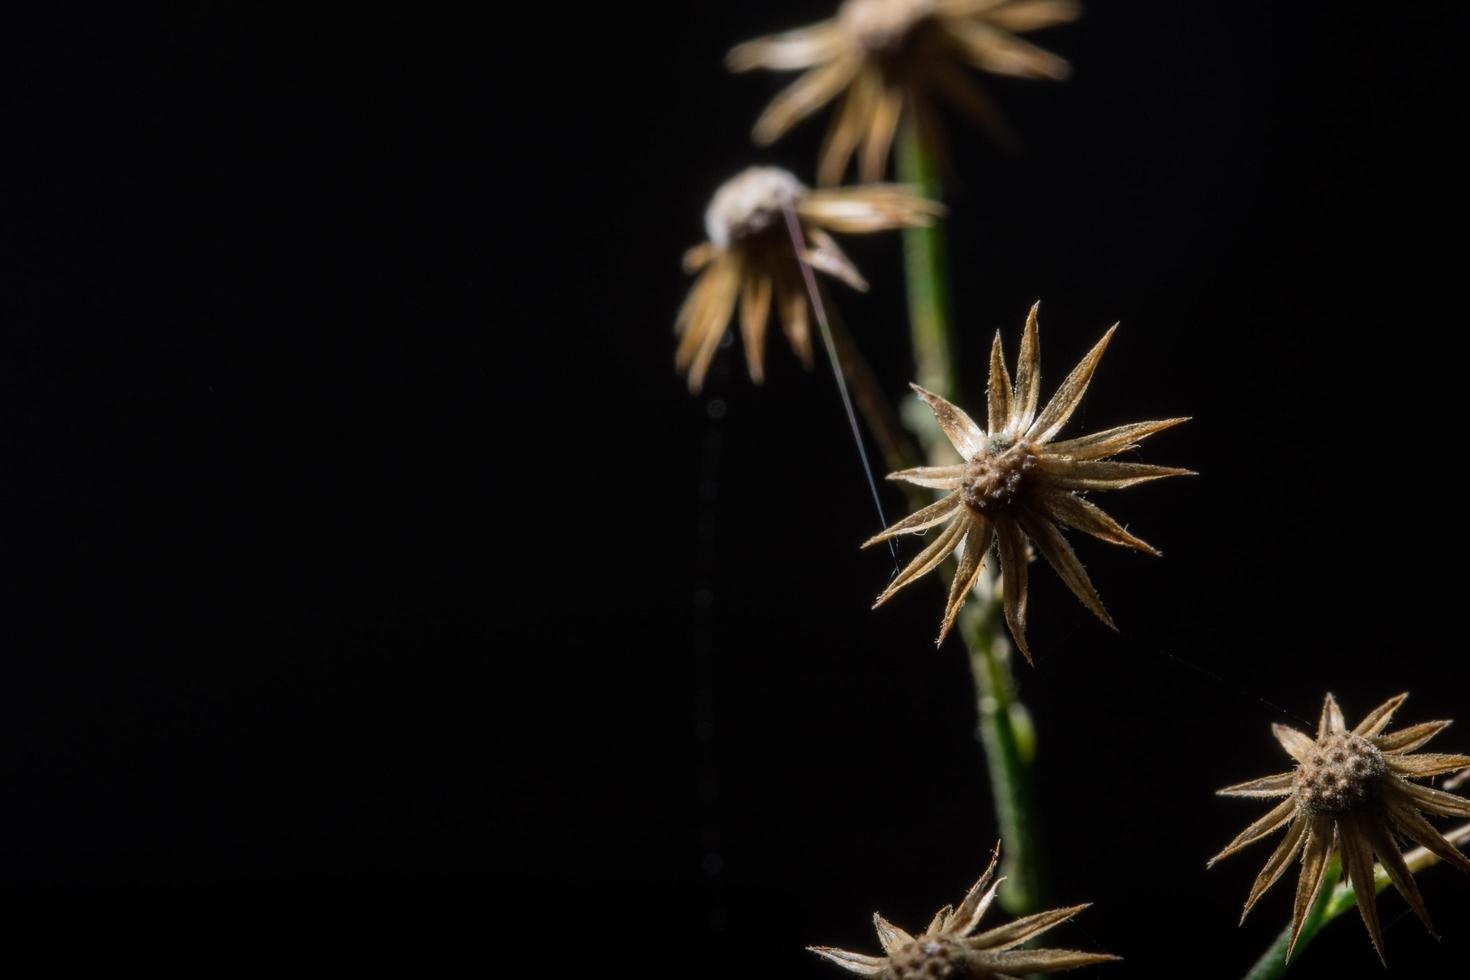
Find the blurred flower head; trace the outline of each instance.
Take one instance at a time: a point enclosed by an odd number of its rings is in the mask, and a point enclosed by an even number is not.
[[[859,153],[859,173],[863,181],[881,180],[898,125],[903,115],[911,113],[933,142],[939,141],[933,106],[937,96],[974,118],[1002,140],[1010,142],[1008,127],[987,94],[971,80],[964,66],[1015,77],[1060,80],[1069,76],[1067,61],[1016,36],[1021,33],[1075,20],[1082,10],[1076,0],[846,0],[831,20],[737,45],[726,58],[732,71],[763,69],[803,73],[764,110],[752,133],[759,144],[770,145],[801,120],[842,96],[842,101],[822,149],[818,172],[820,184],[837,184],[853,156]]]
[[[976,980],[1039,972],[1063,971],[1117,959],[1111,955],[1052,949],[1018,948],[1088,907],[1081,905],[1040,913],[972,935],[994,900],[1002,878],[993,880],[999,853],[998,845],[988,868],[957,908],[948,905],[939,911],[920,935],[913,936],[874,913],[874,924],[885,956],[872,956],[830,947],[809,947],[810,950],[856,974],[892,980]]]
[[[832,233],[858,233],[929,224],[943,209],[900,186],[883,184],[811,191],[786,170],[757,166],[741,173],[718,188],[705,213],[706,241],[685,253],[684,268],[699,275],[676,317],[676,368],[687,375],[690,390],[698,393],[721,340],[738,308],[748,371],[757,384],[763,379],[766,327],[774,306],[790,345],[808,368],[812,359],[808,295],[787,214],[795,216],[804,261],[815,270],[831,275],[862,291],[868,285],[834,239]]]
[[[1321,890],[1333,852],[1340,855],[1342,871],[1354,888],[1357,906],[1377,952],[1383,957],[1382,936],[1376,908],[1374,857],[1431,934],[1435,932],[1416,883],[1400,852],[1399,838],[1410,840],[1460,869],[1470,872],[1470,860],[1427,821],[1424,815],[1470,817],[1470,801],[1414,781],[1470,768],[1470,756],[1415,752],[1451,723],[1447,721],[1426,722],[1390,733],[1385,731],[1407,694],[1385,701],[1350,731],[1332,694],[1326,696],[1315,739],[1288,726],[1272,725],[1276,739],[1297,764],[1296,769],[1219,790],[1219,795],[1282,799],[1279,804],[1243,832],[1208,864],[1212,864],[1285,827],[1285,834],[1252,887],[1241,919],[1300,856],[1300,870],[1294,902],[1288,958],[1307,914]]]
[[[938,639],[942,644],[978,578],[992,541],[997,544],[1003,577],[1003,606],[1010,632],[1027,660],[1032,659],[1024,632],[1028,595],[1027,538],[1080,600],[1109,626],[1115,628],[1084,568],[1060,530],[1071,527],[1107,542],[1159,554],[1080,493],[1117,489],[1165,477],[1190,474],[1190,470],[1106,460],[1135,446],[1145,437],[1186,420],[1177,418],[1131,424],[1063,441],[1053,441],[1077,407],[1116,328],[1110,329],[1069,375],[1040,413],[1038,303],[1030,310],[1022,340],[1014,383],[1007,371],[999,332],[991,349],[987,428],[980,427],[962,410],[941,397],[914,385],[963,461],[955,465],[923,467],[891,473],[888,478],[947,492],[941,500],[899,521],[865,543],[864,548],[902,533],[919,533],[942,524],[942,529],[876,600],[875,608],[957,551],[961,552]]]

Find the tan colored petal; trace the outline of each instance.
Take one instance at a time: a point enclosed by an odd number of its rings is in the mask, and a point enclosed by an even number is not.
[[[865,548],[902,533],[918,533],[947,519],[963,503],[958,493],[953,493],[932,504],[927,506],[890,526],[882,532],[863,543],[862,547]]]
[[[964,57],[977,68],[997,74],[1023,78],[1062,81],[1070,75],[1070,64],[1063,58],[989,24],[955,18],[943,20],[944,29]]]
[[[886,171],[887,163],[904,105],[904,89],[896,85],[888,85],[883,90],[874,107],[865,137],[859,164],[859,173],[862,180],[868,182],[881,180]]]
[[[889,960],[885,957],[875,957],[830,947],[808,946],[808,950],[833,962],[853,973],[865,976],[877,976],[886,969]]]
[[[992,881],[998,865],[1001,846],[998,841],[986,869],[969,890],[952,917],[947,920],[944,929],[944,934],[951,937],[964,937],[975,929],[993,902],[1002,879]]]
[[[1315,746],[1315,741],[1305,734],[1293,728],[1278,723],[1271,726],[1273,734],[1281,745],[1296,761],[1303,762]]]
[[[1035,950],[1015,950],[985,955],[984,960],[988,966],[996,970],[1013,971],[1015,975],[1023,974],[1064,971],[1105,962],[1117,961],[1119,957],[1106,954],[1089,953],[1068,950],[1039,949]]]
[[[689,388],[694,394],[700,391],[709,366],[733,314],[739,292],[741,262],[728,252],[701,273],[676,321],[676,327],[682,334],[675,355],[676,369],[687,372]]]
[[[873,115],[875,102],[882,90],[882,83],[878,68],[866,62],[849,87],[838,112],[828,130],[819,154],[818,183],[825,187],[832,187],[840,183],[849,162],[864,138]]]
[[[684,254],[682,260],[682,267],[686,273],[695,273],[705,266],[719,254],[719,249],[713,243],[706,241],[687,250]]]
[[[1330,734],[1344,733],[1346,729],[1345,718],[1332,693],[1328,693],[1325,698],[1322,713],[1319,720],[1317,739],[1320,740]]]
[[[969,949],[983,950],[988,953],[1001,952],[1022,944],[1044,933],[1088,908],[1089,904],[1085,903],[1075,906],[1051,910],[1027,916],[977,935],[965,941],[964,945]]]
[[[874,925],[880,942],[885,952],[891,955],[895,950],[913,942],[913,937],[905,931],[889,922],[879,914],[875,912],[873,916]]]
[[[1438,936],[1414,877],[1391,834],[1374,819],[1367,819],[1362,822],[1362,828],[1381,864],[1398,892],[1405,900],[1432,936]]]
[[[817,224],[828,230],[841,233],[862,233],[914,226],[927,226],[946,212],[942,205],[922,197],[907,186],[894,184],[875,184],[848,188],[822,189],[809,192],[795,207],[805,221]]]
[[[957,616],[967,600],[980,573],[994,533],[992,523],[977,515],[969,521],[970,527],[965,540],[961,557],[951,587],[937,645],[942,645],[953,626]]]
[[[1336,834],[1335,826],[1329,818],[1315,818],[1309,828],[1294,902],[1290,938],[1285,958],[1288,962],[1295,946],[1307,913],[1315,901],[1322,887],[1327,872]]]
[[[1450,725],[1451,721],[1432,721],[1411,726],[1392,733],[1381,735],[1372,740],[1375,746],[1385,753],[1405,753],[1417,750]]]
[[[1010,32],[1023,33],[1073,21],[1082,15],[1082,5],[1074,0],[1017,0],[1001,4],[998,8],[986,15],[985,20],[999,28]]]
[[[812,268],[837,278],[858,291],[867,291],[869,287],[867,282],[848,258],[834,239],[826,232],[817,227],[805,230],[810,246],[803,254],[803,258]]]
[[[1427,786],[1399,780],[1394,786],[1393,796],[1403,799],[1418,809],[1439,816],[1470,818],[1470,801],[1463,797]]]
[[[1288,824],[1285,834],[1259,874],[1254,882],[1244,905],[1240,921],[1242,925],[1254,905],[1281,877],[1303,848],[1307,836],[1308,820],[1297,819]]]
[[[1379,735],[1390,722],[1394,713],[1404,702],[1409,695],[1405,693],[1388,700],[1377,708],[1367,716],[1353,729],[1352,734],[1362,737],[1371,739]]]
[[[928,404],[949,441],[965,460],[969,460],[986,449],[986,435],[964,411],[943,398],[911,383],[910,387]]]
[[[1390,794],[1382,801],[1385,810],[1400,833],[1448,863],[1452,864],[1464,871],[1470,872],[1470,859],[1452,844],[1415,809],[1415,805],[1397,798],[1397,794]]]
[[[1046,474],[1049,484],[1062,489],[1092,491],[1120,489],[1167,477],[1198,475],[1187,469],[1146,464],[1103,461],[1086,461],[1054,456],[1047,452],[1038,456],[1038,468]]]
[[[772,285],[769,277],[762,275],[749,275],[743,284],[740,308],[742,335],[750,378],[756,383],[763,381],[763,370],[766,330],[770,312]]]
[[[1286,772],[1242,783],[1216,791],[1216,795],[1234,797],[1273,798],[1289,795],[1294,792],[1295,772]]]
[[[1095,369],[1117,328],[1115,323],[1072,371],[1027,431],[1026,438],[1034,442],[1046,443],[1065,425],[1084,395]]]
[[[988,429],[991,434],[1007,433],[1012,415],[1013,384],[1005,363],[1001,333],[997,331],[992,345],[990,359],[990,371],[987,395]]]
[[[879,607],[905,586],[935,568],[955,550],[967,529],[967,521],[955,520],[948,524],[890,584],[874,603],[873,608]]]
[[[1013,408],[1016,414],[1010,429],[1015,432],[1023,432],[1031,427],[1039,403],[1040,385],[1039,356],[1039,334],[1038,325],[1040,301],[1038,300],[1031,308],[1028,314],[1018,357]]]
[[[936,912],[925,931],[927,934],[943,934],[948,922],[953,915],[955,908],[951,905],[946,905]]]
[[[919,467],[894,472],[887,475],[887,480],[900,481],[932,489],[953,490],[958,488],[964,468],[963,463],[951,466]]]
[[[1426,778],[1459,771],[1470,767],[1470,756],[1454,754],[1436,753],[1420,753],[1409,755],[1389,755],[1384,758],[1392,772],[1410,778]]]
[[[1099,460],[1135,448],[1144,437],[1190,420],[1185,417],[1125,425],[1069,440],[1047,443],[1048,454],[1070,457],[1075,460]]]
[[[784,334],[804,367],[811,371],[813,364],[813,355],[809,322],[809,302],[805,288],[795,268],[777,275],[776,297]]]
[[[807,71],[778,95],[768,106],[758,119],[751,134],[758,145],[769,145],[781,137],[793,126],[831,101],[852,81],[862,64],[861,56],[851,55],[842,57]]]
[[[1380,924],[1376,904],[1376,887],[1373,856],[1370,844],[1360,825],[1364,822],[1350,814],[1338,823],[1339,844],[1343,873],[1352,886],[1359,912],[1380,959],[1386,967]]]
[[[734,72],[743,72],[758,68],[781,71],[805,69],[830,60],[840,53],[844,46],[844,37],[838,24],[832,19],[820,23],[742,43],[731,49],[725,60],[727,68]]]
[[[1207,863],[1207,869],[1223,859],[1264,838],[1292,821],[1296,814],[1297,803],[1293,797],[1281,802],[1265,815],[1250,825]]]
[[[1028,663],[1033,663],[1025,633],[1025,626],[1028,596],[1028,573],[1026,544],[1019,527],[1010,519],[1000,519],[996,522],[998,548],[1001,559],[1004,615],[1013,640]]]
[[[1028,512],[1022,515],[1021,524],[1040,553],[1079,600],[1110,628],[1117,630],[1117,626],[1105,609],[1096,590],[1080,561],[1069,544],[1055,525],[1045,517]]]
[[[1054,490],[1048,488],[1039,495],[1039,499],[1049,517],[1060,524],[1078,530],[1109,543],[1133,548],[1157,556],[1161,555],[1160,551],[1127,531],[1114,519],[1095,504],[1068,491]]]

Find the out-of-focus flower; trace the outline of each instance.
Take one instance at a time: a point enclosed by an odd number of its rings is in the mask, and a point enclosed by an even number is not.
[[[1340,855],[1342,871],[1355,890],[1357,905],[1376,950],[1383,959],[1382,937],[1376,907],[1374,857],[1431,934],[1435,932],[1416,883],[1401,854],[1397,838],[1404,837],[1463,870],[1470,871],[1470,860],[1422,815],[1470,817],[1470,800],[1413,782],[1470,767],[1470,756],[1415,752],[1451,723],[1447,721],[1428,722],[1385,733],[1394,713],[1407,697],[1404,693],[1379,706],[1350,731],[1332,694],[1327,694],[1315,739],[1293,728],[1273,724],[1274,735],[1298,766],[1293,770],[1219,790],[1219,795],[1284,799],[1209,861],[1210,865],[1283,828],[1287,831],[1252,887],[1241,919],[1301,854],[1301,866],[1294,903],[1288,959],[1305,919],[1321,888],[1334,850]]]
[[[758,384],[763,378],[766,327],[774,304],[788,340],[803,363],[810,367],[812,354],[808,295],[785,212],[795,213],[805,248],[802,258],[814,269],[832,275],[857,289],[867,290],[867,284],[830,233],[859,233],[930,224],[943,210],[941,205],[923,199],[904,187],[886,184],[811,191],[787,171],[770,167],[750,168],[720,186],[704,214],[708,239],[684,255],[685,271],[699,274],[676,318],[676,367],[687,374],[690,391],[698,392],[722,337],[739,305],[741,330],[750,377]]]
[[[1053,441],[1080,402],[1096,367],[1116,327],[1110,329],[1069,375],[1039,414],[1038,302],[1028,314],[1014,384],[1006,368],[999,331],[991,348],[987,433],[956,405],[914,384],[914,390],[929,404],[946,436],[965,461],[956,465],[923,467],[891,473],[888,478],[948,492],[941,500],[894,524],[865,543],[864,548],[902,533],[918,533],[942,524],[942,530],[878,597],[874,608],[941,563],[950,553],[961,550],[939,637],[942,644],[975,583],[992,540],[997,543],[1004,583],[1002,604],[1010,631],[1022,653],[1031,660],[1025,634],[1028,587],[1027,537],[1079,599],[1107,625],[1116,629],[1088,576],[1060,529],[1068,526],[1110,543],[1159,554],[1079,493],[1117,489],[1164,477],[1191,474],[1191,470],[1105,460],[1133,448],[1142,438],[1182,422],[1184,418],[1135,423],[1064,441]]]
[[[753,136],[762,146],[772,143],[802,119],[846,93],[821,153],[818,175],[821,184],[838,183],[849,161],[860,148],[859,173],[865,182],[881,179],[900,118],[909,112],[937,138],[933,106],[936,95],[970,115],[1003,140],[1010,140],[1005,121],[988,96],[968,76],[965,65],[997,74],[1036,79],[1064,80],[1071,70],[1067,61],[1020,38],[1018,34],[1070,21],[1080,16],[1080,4],[1071,0],[845,0],[832,20],[737,45],[726,58],[732,71],[763,69],[804,72],[769,105],[755,125]]]
[[[999,853],[998,845],[988,868],[957,908],[946,906],[937,913],[922,934],[913,936],[874,913],[874,924],[885,956],[872,956],[830,947],[808,948],[855,974],[898,980],[977,980],[1040,972],[1062,971],[1119,959],[1112,955],[1052,949],[1017,948],[1088,908],[1087,904],[1038,913],[972,936],[994,899],[1002,879],[993,880]]]

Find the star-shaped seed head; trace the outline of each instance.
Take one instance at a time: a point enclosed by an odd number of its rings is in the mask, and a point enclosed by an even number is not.
[[[1014,382],[1007,370],[999,332],[991,350],[986,429],[944,398],[914,385],[963,461],[956,465],[923,467],[891,473],[888,478],[948,492],[942,499],[898,522],[865,543],[864,548],[902,533],[920,533],[942,524],[942,529],[876,600],[875,607],[958,551],[960,555],[939,635],[942,644],[977,580],[985,557],[994,541],[1004,578],[1003,605],[1010,632],[1028,661],[1031,657],[1025,634],[1028,593],[1028,540],[1081,601],[1108,626],[1115,627],[1089,577],[1060,528],[1071,527],[1109,543],[1159,554],[1083,495],[1191,473],[1182,469],[1108,460],[1135,447],[1143,438],[1186,420],[1179,418],[1130,424],[1073,439],[1055,440],[1082,398],[1116,327],[1105,334],[1040,410],[1038,302],[1027,318]]]
[[[1286,832],[1254,883],[1245,905],[1241,922],[1264,893],[1283,876],[1299,854],[1301,867],[1294,903],[1288,959],[1295,946],[1307,913],[1322,889],[1332,854],[1339,854],[1342,870],[1354,889],[1357,905],[1375,949],[1383,959],[1382,935],[1376,907],[1375,855],[1388,877],[1432,935],[1435,931],[1416,883],[1400,851],[1399,839],[1411,840],[1444,861],[1470,872],[1470,860],[1429,822],[1424,815],[1470,817],[1470,800],[1414,781],[1470,768],[1470,756],[1415,752],[1451,723],[1447,721],[1426,722],[1388,733],[1386,729],[1407,694],[1389,699],[1350,731],[1335,698],[1327,694],[1315,739],[1283,724],[1272,726],[1277,740],[1297,764],[1296,769],[1223,789],[1218,795],[1281,799],[1280,803],[1244,831],[1211,861],[1210,865],[1284,828]]]

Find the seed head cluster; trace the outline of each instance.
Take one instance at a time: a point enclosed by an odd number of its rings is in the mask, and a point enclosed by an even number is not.
[[[1304,758],[1295,774],[1295,797],[1304,811],[1317,814],[1340,815],[1368,802],[1376,781],[1386,773],[1387,768],[1382,752],[1369,741],[1351,733],[1328,735]]]

